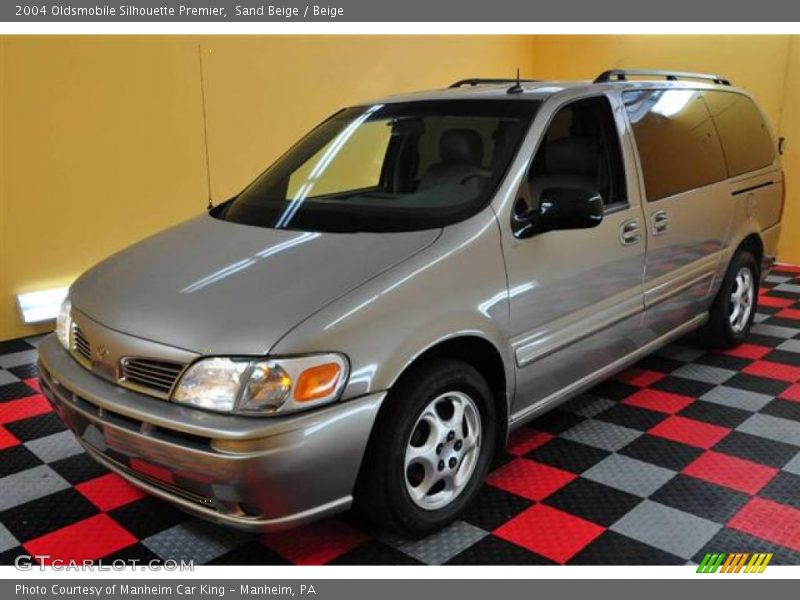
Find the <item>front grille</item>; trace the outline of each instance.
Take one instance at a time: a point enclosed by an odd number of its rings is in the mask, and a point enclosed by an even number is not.
[[[183,364],[158,360],[139,358],[126,358],[121,361],[120,370],[120,382],[124,385],[132,385],[138,387],[162,397],[167,397],[178,377],[184,368]]]
[[[75,325],[73,331],[73,350],[78,356],[86,361],[91,361],[91,347],[90,343],[83,333],[79,326]]]

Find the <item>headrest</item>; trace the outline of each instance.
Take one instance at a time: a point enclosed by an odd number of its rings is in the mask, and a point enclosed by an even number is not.
[[[483,144],[481,136],[475,130],[463,129],[451,129],[444,132],[441,137],[440,142],[440,156],[443,163],[467,164],[477,166],[481,165],[483,158]]]
[[[592,176],[597,174],[598,166],[599,149],[596,140],[590,137],[567,137],[553,141],[548,145],[546,154],[547,164],[547,170],[549,174],[562,174]]]

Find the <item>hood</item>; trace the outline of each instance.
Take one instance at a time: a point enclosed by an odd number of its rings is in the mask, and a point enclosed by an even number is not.
[[[373,233],[334,234],[268,229],[226,222],[204,215],[150,237],[108,258],[82,275],[69,290],[72,306],[106,327],[134,336],[204,354],[264,354],[292,327],[338,297],[421,250],[437,238],[441,230],[395,233]]]

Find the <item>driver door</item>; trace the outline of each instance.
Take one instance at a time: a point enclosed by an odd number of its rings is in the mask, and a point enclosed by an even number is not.
[[[599,96],[568,102],[554,110],[518,194],[516,210],[536,209],[542,191],[549,188],[579,188],[601,193],[605,204],[603,220],[595,228],[541,232],[523,240],[515,237],[510,227],[504,229],[504,249],[509,281],[511,342],[517,370],[516,396],[512,407],[512,421],[526,418],[554,404],[599,371],[626,356],[647,341],[639,328],[644,307],[642,282],[645,259],[646,235],[635,171],[624,166],[633,162],[628,137],[620,134],[627,126],[615,98]]]

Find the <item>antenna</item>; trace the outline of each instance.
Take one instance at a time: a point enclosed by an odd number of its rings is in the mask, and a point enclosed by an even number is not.
[[[520,70],[517,66],[516,73],[516,77],[515,84],[511,87],[507,89],[507,93],[510,94],[522,93],[524,90],[521,85],[520,74]]]
[[[207,125],[207,116],[205,90],[203,62],[201,45],[198,43],[198,52],[200,75],[200,85],[203,129],[203,136],[206,170],[207,187],[208,199],[207,210],[213,208],[211,185],[211,179],[209,149]]]

